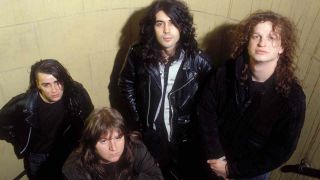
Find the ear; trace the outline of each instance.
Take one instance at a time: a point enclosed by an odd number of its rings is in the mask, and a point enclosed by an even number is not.
[[[37,79],[35,80],[36,86],[39,90],[40,89],[39,86],[38,80]]]
[[[278,53],[279,55],[283,53],[284,51],[283,47],[281,45]]]

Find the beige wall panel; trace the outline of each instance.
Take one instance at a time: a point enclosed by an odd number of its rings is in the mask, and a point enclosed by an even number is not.
[[[85,11],[107,10],[122,9],[132,9],[133,7],[137,7],[149,5],[152,1],[150,0],[83,0],[84,7]]]
[[[311,31],[314,26],[314,23],[317,17],[318,19],[319,13],[320,1],[318,0],[312,0],[309,4],[305,4],[305,5],[301,7],[309,7],[307,8],[306,8],[296,25],[300,32],[300,48],[305,51],[305,47],[304,46],[308,43],[309,38],[313,38],[313,37],[310,36]],[[315,38],[319,37],[320,36],[316,36]]]
[[[283,8],[281,7],[280,6],[282,0],[273,0],[272,3],[270,10],[272,10],[278,12],[280,8]]]
[[[309,37],[308,37],[306,42],[303,48],[304,51],[311,54],[314,54],[316,50],[316,48],[319,43],[320,38],[319,34],[320,30],[320,13],[316,18],[309,33]]]
[[[319,130],[320,132],[320,127],[318,126],[317,140],[316,138],[315,143],[316,141],[314,148],[313,146],[312,153],[310,159],[314,159],[316,161],[312,161],[311,165],[312,165],[313,168],[320,169],[320,161],[318,161],[320,158],[320,144],[316,142],[320,142],[320,135]],[[318,112],[317,119],[319,122],[320,118],[320,112]],[[320,92],[320,89],[318,89],[319,90]],[[319,96],[318,98],[320,98]]]
[[[14,24],[14,20],[15,18],[13,9],[13,5],[12,0],[1,0],[0,3],[1,10],[0,13],[0,27],[6,26],[7,25]]]
[[[259,10],[269,10],[271,9],[273,0],[253,0],[252,3],[252,11]]]
[[[312,56],[313,55],[303,52],[302,52],[298,58],[299,59],[297,63],[298,70],[296,71],[298,72],[296,72],[299,79],[302,80],[304,79],[307,72],[309,68],[310,64],[312,61],[311,62]]]
[[[296,23],[296,25],[303,19],[305,18],[307,12],[309,11],[310,5],[312,5],[312,1],[314,0],[307,0],[303,1],[299,0],[293,0],[295,1],[291,3],[295,3],[294,4],[292,11],[290,15],[291,19]]]
[[[95,23],[90,28],[91,32],[95,32],[89,37],[89,46],[93,47],[100,46],[105,48],[98,49],[95,51],[108,50],[118,48],[118,42],[121,35],[122,29],[124,25],[124,23],[128,18],[130,15],[130,10],[126,9],[122,9],[118,10],[110,11],[103,13],[98,13],[97,15]]]
[[[231,0],[222,0],[224,1],[218,0],[218,2],[216,8],[216,14],[224,17],[230,17],[230,6]]]
[[[276,11],[276,12],[280,13],[285,16],[290,17],[291,17],[295,10],[294,9],[296,1],[297,0],[276,0],[278,1],[273,1],[273,7],[271,9]]]
[[[14,153],[13,147],[8,143],[5,141],[0,141],[0,162],[3,162],[1,163],[0,174],[1,180],[11,180],[24,170],[23,163],[23,161],[17,159]]]
[[[12,97],[8,97],[4,94],[7,93],[4,91],[7,91],[7,88],[4,88],[7,86],[3,83],[4,81],[2,73],[3,74],[2,72],[0,75],[0,107],[1,107]]]
[[[251,12],[252,2],[252,0],[235,0],[231,1],[231,7],[230,5],[231,10],[230,15],[229,17],[233,19],[240,20],[241,20],[249,15],[248,14]]]
[[[15,96],[26,91],[28,87],[29,71],[29,67],[25,67],[27,68],[20,68],[5,72],[0,73],[0,81],[1,79],[0,85],[3,91],[3,95],[4,95],[6,101],[2,102],[0,102],[0,107],[1,107],[9,100],[14,96]]]
[[[200,12],[193,12],[194,16],[194,20],[195,26],[196,31],[197,39],[200,40],[199,43],[202,43],[200,42],[203,37],[215,27],[215,23],[216,19],[214,15],[202,13]]]
[[[63,15],[66,16],[72,15],[75,14],[83,13],[84,9],[84,7],[83,0],[64,0],[66,1],[60,0],[56,0],[54,1],[59,2],[59,6],[63,11]],[[50,8],[50,4],[49,7],[46,8]]]
[[[309,101],[311,96],[314,91],[315,84],[316,84],[320,74],[320,62],[315,60],[316,59],[312,59],[312,60],[311,64],[310,69],[306,77],[303,82],[303,88],[306,95],[306,100],[308,104]]]
[[[39,52],[37,39],[35,31],[33,24],[28,24],[24,25],[13,26],[6,28],[0,28],[0,71],[6,71],[20,67],[29,66],[31,60],[39,58]]]
[[[110,106],[109,97],[108,86],[110,82],[110,74],[111,74],[115,59],[115,54],[116,50],[112,50],[114,51],[109,51],[105,52],[97,53],[90,56],[90,66],[92,70],[91,72],[92,84],[91,96],[92,100],[97,107],[106,106]]]
[[[199,11],[205,13],[211,14],[224,17],[228,17],[230,13],[230,1],[232,0],[222,0],[224,1],[216,0],[203,0],[201,1],[189,0],[184,1],[187,3],[191,11]]]
[[[94,13],[89,13],[88,15],[84,15],[74,16],[62,19],[56,19],[39,23],[38,27],[40,32],[39,36],[40,42],[41,52],[45,55],[53,54],[55,56],[62,57],[66,54],[88,54],[94,52],[98,52],[103,51],[107,49],[113,48],[117,46],[122,26],[123,26],[122,22],[128,17],[129,13],[127,10],[120,10],[118,11],[112,11],[114,12],[105,11]]]
[[[130,3],[131,3],[131,7],[136,8],[138,8],[145,7],[152,3],[152,0],[131,0]]]
[[[193,8],[190,10],[194,11],[198,11],[199,12],[212,14],[216,15],[217,13],[217,9],[219,6],[219,1],[217,0],[212,0],[207,2],[201,1],[196,1],[188,0],[190,1],[186,1],[188,6]]]
[[[59,1],[53,0],[55,1],[35,0],[23,1],[17,0],[13,0],[12,3],[14,16],[14,20],[13,24],[30,23],[30,22],[39,21],[46,19],[54,18],[57,17],[64,16],[64,12],[63,5]]]
[[[320,60],[320,41],[318,41],[318,42],[316,50],[315,57],[319,62]]]
[[[92,81],[91,74],[90,63],[88,58],[81,57],[79,57],[75,59],[68,59],[64,65],[69,71],[73,79],[79,82],[89,91],[92,86],[91,81]]]
[[[311,97],[315,99],[312,101],[318,101],[313,104],[308,107],[313,108],[313,111],[317,112],[311,114],[314,115],[315,127],[313,127],[314,131],[314,133],[312,137],[310,137],[310,144],[312,144],[312,147],[310,147],[309,151],[306,157],[307,157],[308,161],[312,166],[313,168],[320,169],[320,160],[319,162],[320,155],[319,157],[320,151],[320,123],[319,125],[320,117],[320,102],[319,104],[320,97],[320,93],[314,93],[314,96]],[[320,92],[320,80],[315,88],[316,92]]]
[[[36,24],[37,34],[40,52],[40,56],[44,58],[53,57],[51,58],[63,59],[64,56],[68,54],[77,52],[82,53],[85,51],[85,48],[80,48],[86,43],[84,38],[85,34],[79,37],[79,32],[74,32],[73,35],[67,36],[67,29],[70,25],[68,26],[65,19],[50,19],[52,20],[41,21]],[[79,39],[80,44],[77,44],[76,47],[68,48],[68,44],[72,41],[76,42],[76,39]],[[77,21],[72,24],[77,27],[71,27],[75,29],[82,27],[80,22]],[[74,35],[78,35],[77,37]]]

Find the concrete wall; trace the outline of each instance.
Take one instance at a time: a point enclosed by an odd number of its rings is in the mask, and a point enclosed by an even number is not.
[[[146,6],[150,4],[152,0],[19,0],[0,0],[0,108],[4,105],[10,98],[25,91],[28,85],[28,78],[30,66],[39,59],[51,58],[58,59],[64,66],[68,68],[73,78],[83,84],[89,92],[95,106],[110,106],[110,102],[117,101],[117,91],[114,85],[127,49],[137,39],[137,23]],[[252,12],[258,9],[270,9],[292,18],[299,29],[300,43],[299,56],[296,61],[300,69],[298,76],[302,81],[308,100],[308,108],[306,122],[298,149],[289,163],[296,163],[305,158],[316,168],[320,168],[319,146],[320,93],[320,40],[320,0],[226,0],[222,1],[216,0],[186,0],[194,16],[199,43],[205,49],[209,50],[218,60],[226,57],[224,44],[228,37],[226,33],[229,26],[237,22]],[[22,161],[17,160],[10,144],[0,140],[0,179],[13,179],[23,170]],[[283,175],[277,171],[273,174],[272,179],[281,179],[285,177],[294,179],[300,177],[293,175]]]

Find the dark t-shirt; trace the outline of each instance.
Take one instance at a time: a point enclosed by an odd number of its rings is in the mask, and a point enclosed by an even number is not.
[[[265,82],[263,82],[251,81],[249,89],[250,95],[251,97],[252,95],[252,94],[256,92],[263,93],[265,88],[265,84],[266,86]]]
[[[49,103],[44,102],[40,96],[39,94],[38,96],[38,101],[37,99],[38,109],[38,128],[35,128],[35,136],[32,143],[31,152],[36,153],[46,153],[50,152],[51,149],[56,137],[58,134],[57,133],[62,122],[64,118],[64,104],[62,99],[57,102],[51,104]]]

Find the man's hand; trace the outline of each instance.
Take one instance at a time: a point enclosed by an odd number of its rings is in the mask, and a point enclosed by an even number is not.
[[[226,170],[227,160],[226,162],[225,157],[222,157],[218,159],[211,159],[207,160],[208,165],[209,165],[213,172],[214,171],[218,176],[222,176],[224,179],[228,179],[226,177],[227,175]]]

